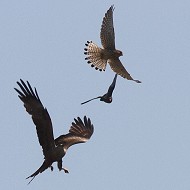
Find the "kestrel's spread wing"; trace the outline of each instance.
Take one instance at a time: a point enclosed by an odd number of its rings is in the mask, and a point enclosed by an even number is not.
[[[93,124],[92,126],[90,118],[87,119],[86,115],[84,118],[84,123],[78,116],[78,118],[73,120],[76,122],[72,122],[72,125],[70,129],[68,134],[59,136],[59,137],[55,139],[55,142],[56,146],[60,145],[64,145],[64,148],[67,149],[71,146],[75,144],[82,143],[84,143],[89,140],[93,133],[94,129]]]
[[[105,17],[103,19],[101,29],[100,36],[102,45],[105,49],[114,50],[115,50],[115,36],[114,32],[113,17],[114,6],[112,5],[109,9],[105,15]]]
[[[127,80],[132,80],[138,83],[140,83],[142,82],[138,80],[134,80],[124,67],[119,59],[120,58],[114,58],[116,59],[111,58],[113,59],[109,59],[108,62],[110,65],[111,69],[119,75],[120,75],[124,78],[129,79]]]
[[[24,108],[25,107],[27,112],[32,116],[32,119],[35,125],[36,125],[36,129],[38,137],[39,142],[42,147],[45,158],[48,153],[48,150],[52,149],[55,147],[53,131],[51,119],[47,110],[43,105],[41,102],[37,92],[36,87],[34,92],[31,86],[27,80],[27,85],[20,79],[21,82],[17,82],[21,90],[21,91],[15,88],[19,95],[18,96],[24,104]]]

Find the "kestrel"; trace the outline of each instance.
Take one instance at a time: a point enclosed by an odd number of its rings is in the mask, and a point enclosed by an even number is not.
[[[49,166],[53,170],[52,166],[53,162],[57,162],[57,166],[59,171],[64,170],[65,173],[68,173],[68,169],[62,168],[62,159],[65,155],[69,147],[75,144],[84,143],[89,140],[93,133],[94,129],[93,125],[90,119],[85,116],[83,122],[80,117],[77,117],[72,123],[68,134],[62,135],[55,139],[54,140],[53,129],[51,119],[49,114],[47,110],[43,105],[38,95],[36,87],[34,91],[27,80],[27,85],[21,80],[21,82],[17,82],[21,90],[21,91],[15,88],[14,89],[18,92],[18,96],[24,104],[26,110],[32,117],[33,122],[36,126],[37,135],[38,137],[39,143],[42,147],[44,157],[44,161],[38,170],[28,177],[26,178],[32,178],[29,183],[34,179],[36,175],[45,171]]]
[[[112,94],[115,87],[117,76],[117,75],[116,73],[112,83],[109,87],[108,92],[102,96],[99,96],[95,98],[89,100],[82,103],[80,104],[84,104],[89,102],[95,99],[101,98],[100,99],[100,101],[104,101],[106,103],[111,103],[112,101]]]
[[[113,20],[113,16],[114,6],[112,5],[107,12],[104,17],[102,23],[100,35],[101,41],[103,48],[98,47],[96,44],[91,41],[87,41],[85,50],[84,54],[88,56],[84,59],[90,64],[91,64],[91,67],[95,67],[95,69],[101,71],[105,71],[108,62],[110,66],[113,71],[124,78],[129,79],[127,80],[132,80],[138,83],[142,82],[138,80],[134,80],[124,67],[119,59],[119,57],[123,55],[122,51],[116,49],[115,46],[115,38]]]

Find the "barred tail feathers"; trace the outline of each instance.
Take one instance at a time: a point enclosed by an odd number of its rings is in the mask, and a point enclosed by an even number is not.
[[[83,50],[85,51],[84,54],[88,56],[84,59],[87,60],[88,65],[89,64],[91,64],[91,67],[95,67],[96,70],[103,71],[101,70],[105,71],[107,63],[107,60],[100,58],[102,57],[101,55],[101,51],[102,49],[100,48],[95,44],[91,41],[86,41],[88,42],[84,45],[88,46]]]

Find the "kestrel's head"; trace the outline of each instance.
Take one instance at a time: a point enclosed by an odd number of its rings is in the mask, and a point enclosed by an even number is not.
[[[118,57],[123,56],[123,55],[122,51],[118,50],[115,50],[118,56]]]

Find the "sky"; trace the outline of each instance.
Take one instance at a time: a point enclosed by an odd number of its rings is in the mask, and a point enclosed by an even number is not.
[[[0,0],[0,61],[1,65],[0,74],[0,92],[1,134],[0,143],[2,144],[0,158],[1,177],[0,189],[29,189],[44,189],[95,190],[99,189],[160,190],[190,190],[190,87],[190,51],[190,0],[164,0],[156,1],[148,0],[86,1],[37,0],[29,1]],[[53,123],[55,137],[67,133],[74,118],[86,115],[90,117],[95,129],[92,137],[87,143],[71,146],[63,160],[63,166],[69,169],[70,173],[59,172],[55,164],[54,171],[47,170],[38,176],[28,186],[26,178],[39,168],[43,161],[42,151],[38,141],[34,124],[14,91],[14,87],[18,87],[16,83],[20,78],[29,81],[32,86],[36,88],[43,104],[48,110]],[[114,73],[107,64],[106,72],[99,72],[89,66],[84,59],[84,45],[87,40],[91,40],[100,46],[100,29],[103,16],[113,3],[115,7],[114,14],[114,20],[116,48],[123,51],[123,55],[120,60],[134,79],[142,80],[141,84],[118,77],[112,104],[107,104],[97,100],[81,106],[80,103],[94,97],[105,94],[113,79]]]

